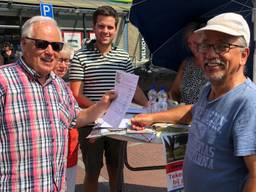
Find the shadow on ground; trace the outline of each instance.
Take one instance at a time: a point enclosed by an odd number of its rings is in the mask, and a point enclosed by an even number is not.
[[[123,192],[166,192],[167,190],[166,188],[162,188],[150,186],[137,185],[131,184],[124,184],[124,188]],[[108,192],[108,183],[106,182],[101,182],[99,185],[99,192]],[[76,192],[84,192],[83,186],[81,183],[80,185],[76,185]]]

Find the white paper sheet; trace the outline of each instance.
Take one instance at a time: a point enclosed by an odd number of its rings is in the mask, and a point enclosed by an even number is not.
[[[118,127],[122,120],[125,116],[127,110],[130,105],[136,89],[139,77],[136,75],[128,73],[121,71],[117,71],[116,76],[115,89],[117,92],[118,96],[111,104],[108,110],[102,119],[109,125],[114,129],[115,128],[120,128]]]
[[[130,118],[123,118],[118,126],[114,128],[108,123],[101,118],[100,118],[96,121],[97,123],[99,128],[106,128],[110,130],[115,129],[125,129],[129,128],[131,124],[130,122]]]

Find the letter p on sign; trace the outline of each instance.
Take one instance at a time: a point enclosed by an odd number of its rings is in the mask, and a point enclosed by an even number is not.
[[[53,18],[54,18],[53,10],[53,6],[50,4],[46,4],[40,3],[40,10],[41,16],[47,16]]]

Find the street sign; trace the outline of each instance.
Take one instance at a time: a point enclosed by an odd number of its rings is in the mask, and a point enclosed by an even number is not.
[[[53,18],[54,18],[53,8],[52,4],[48,4],[40,3],[40,12],[41,16],[47,16]]]

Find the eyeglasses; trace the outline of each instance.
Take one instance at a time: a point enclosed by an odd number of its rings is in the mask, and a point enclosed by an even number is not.
[[[213,48],[216,54],[219,54],[229,52],[230,50],[231,49],[239,47],[240,48],[246,48],[243,46],[234,44],[224,43],[217,44],[213,44],[201,43],[203,44],[198,44],[198,52],[203,53],[204,53],[208,52],[211,47]]]
[[[33,40],[36,48],[44,50],[48,47],[49,43],[51,45],[53,50],[57,52],[61,51],[63,47],[64,43],[60,42],[50,42],[45,40],[37,39],[26,37],[26,39]]]
[[[56,61],[58,61],[58,63],[64,63],[68,65],[71,63],[71,60],[67,58],[60,58]]]

